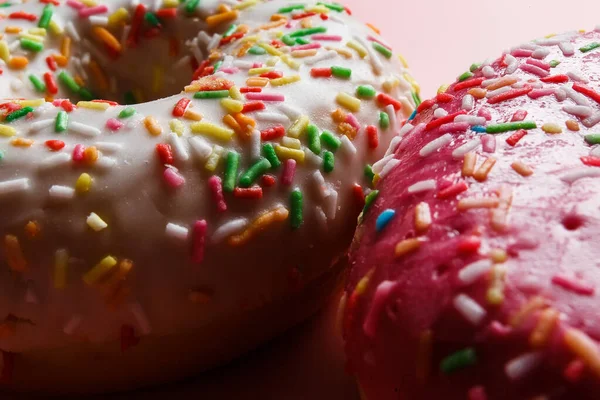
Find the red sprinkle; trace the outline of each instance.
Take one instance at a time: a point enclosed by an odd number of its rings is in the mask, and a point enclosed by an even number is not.
[[[580,381],[585,371],[585,363],[579,359],[575,359],[569,363],[566,367],[563,372],[563,376],[564,376],[566,380],[572,383],[576,383]]]
[[[139,38],[141,29],[146,11],[146,7],[142,4],[138,4],[136,8],[130,25],[130,29],[127,40],[128,47],[134,47],[137,45]]]
[[[437,193],[437,197],[443,199],[447,198],[454,197],[468,189],[468,185],[465,181],[461,181],[457,183],[440,191]]]
[[[181,98],[176,104],[171,114],[175,117],[182,117],[191,101],[190,99],[186,98]]]
[[[60,105],[66,112],[70,112],[74,110],[75,108],[75,107],[67,98],[60,103]]]
[[[300,13],[293,16],[292,19],[296,20],[305,18],[313,16],[317,15],[316,14],[315,12],[303,12],[305,13]]]
[[[523,121],[526,117],[528,113],[526,110],[517,110],[513,115],[511,119],[511,122],[514,122]]]
[[[600,159],[599,157],[591,156],[583,156],[579,158],[585,165],[592,166],[600,167]]]
[[[378,148],[379,142],[379,138],[378,131],[377,127],[371,125],[366,127],[366,131],[368,139],[369,148],[374,149]]]
[[[437,101],[441,103],[446,103],[450,102],[456,98],[454,96],[444,92],[445,93],[439,93],[436,97]]]
[[[241,32],[239,32],[226,37],[221,39],[219,45],[222,46],[226,45],[236,40],[241,39],[244,35],[245,37],[245,33]]]
[[[217,208],[218,212],[224,212],[228,209],[224,198],[223,191],[222,181],[220,177],[214,175],[208,179],[208,184],[213,196],[213,200],[215,201]]]
[[[398,111],[402,108],[402,104],[397,100],[390,96],[384,93],[380,93],[377,97],[378,103],[383,107],[387,106],[391,104],[394,108],[397,112]]]
[[[527,94],[534,89],[533,87],[527,86],[522,88],[509,90],[509,91],[499,94],[488,99],[488,104],[496,104],[501,102],[519,97]]]
[[[453,122],[455,118],[459,115],[467,114],[465,110],[461,110],[455,113],[446,115],[446,116],[433,120],[427,124],[425,129],[428,130],[434,129],[446,123]]]
[[[527,131],[522,129],[521,129],[519,130],[518,130],[506,139],[506,143],[510,145],[511,146],[515,146],[526,134],[527,136]]]
[[[568,76],[563,74],[558,74],[560,75],[551,75],[546,77],[540,78],[540,82],[541,81],[545,83],[565,83],[569,81],[569,77]]]
[[[244,114],[256,111],[264,110],[266,108],[265,104],[261,101],[252,101],[254,102],[249,102],[245,104],[242,110],[243,115]]]
[[[46,58],[46,62],[50,70],[55,71],[57,70],[57,65],[56,61],[53,57],[49,56],[47,57]]]
[[[258,87],[243,87],[241,88],[240,89],[240,93],[258,93],[262,92],[262,88]]]
[[[600,93],[597,92],[589,88],[578,83],[574,83],[572,88],[576,91],[589,97],[598,103],[600,103]]]
[[[260,77],[271,79],[275,79],[283,77],[283,72],[277,71],[269,71],[269,72],[261,74]]]
[[[177,15],[177,8],[163,8],[165,9],[160,9],[155,12],[155,15],[159,18],[166,19],[175,18]]]
[[[56,81],[53,76],[50,72],[47,72],[43,75],[46,86],[48,93],[53,94],[57,94],[58,92],[58,87]]]
[[[435,103],[436,105],[436,100],[435,98],[433,99],[424,100],[417,108],[417,112],[419,113],[425,110],[431,108]]]
[[[58,151],[65,147],[65,143],[63,141],[57,140],[49,140],[45,142],[45,145],[52,151]]]
[[[285,134],[285,128],[282,126],[275,126],[277,127],[267,129],[262,131],[261,132],[261,137],[262,141],[267,141],[272,140],[283,137]]]
[[[276,183],[276,178],[272,175],[264,174],[261,179],[261,184],[266,187],[271,187],[275,185]]]
[[[462,82],[457,83],[453,88],[454,92],[457,92],[461,90],[481,85],[485,78],[481,77],[479,78],[475,78],[466,80]]]
[[[10,14],[9,15],[9,19],[22,19],[27,20],[33,22],[37,20],[37,16],[33,14],[28,13],[21,11],[17,11],[19,12],[14,12]]]
[[[204,220],[198,220],[194,223],[193,232],[193,237],[192,254],[191,258],[193,263],[201,263],[204,258],[204,252],[205,244],[207,229],[207,222]]]
[[[156,150],[160,160],[162,164],[173,164],[174,160],[174,159],[171,147],[169,144],[161,143],[156,145]]]
[[[332,77],[332,73],[331,68],[312,68],[311,71],[311,76],[314,78],[327,78]]]
[[[192,78],[192,80],[196,80],[202,76],[205,69],[206,68],[210,65],[210,61],[208,60],[204,60],[200,65],[195,68]]]
[[[467,254],[474,253],[478,251],[481,245],[481,238],[478,236],[467,236],[462,238],[461,238],[457,245],[457,249],[459,253]]]
[[[254,187],[247,188],[243,188],[237,187],[235,188],[233,193],[235,197],[239,198],[252,199],[261,199],[263,196],[263,191],[262,187],[258,186],[252,186]]]
[[[324,20],[328,20],[329,18],[327,14],[321,13],[320,16],[321,19]]]
[[[594,294],[595,290],[594,287],[587,285],[584,281],[579,281],[561,274],[558,274],[553,276],[551,280],[554,285],[560,286],[566,290],[582,295],[590,296]]]
[[[364,207],[365,203],[365,197],[363,189],[360,185],[355,183],[353,186],[352,191],[355,198],[360,208]]]

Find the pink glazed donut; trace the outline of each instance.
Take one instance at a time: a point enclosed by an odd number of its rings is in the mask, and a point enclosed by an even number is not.
[[[600,316],[596,288],[600,288],[600,248],[596,235],[600,230],[600,102],[600,32],[572,33],[543,38],[513,48],[495,61],[473,66],[448,87],[442,87],[435,98],[423,102],[401,130],[402,139],[394,140],[387,157],[374,165],[376,189],[369,194],[351,253],[351,272],[342,304],[345,308],[342,321],[350,370],[357,378],[366,400],[404,399],[409,400],[600,399]]]

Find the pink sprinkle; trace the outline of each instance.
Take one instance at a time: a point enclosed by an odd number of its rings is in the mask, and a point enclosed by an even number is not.
[[[582,295],[590,296],[594,294],[595,289],[592,287],[582,282],[566,276],[565,275],[557,274],[552,277],[552,283],[556,285],[560,286],[565,289]]]
[[[240,71],[239,68],[235,67],[231,67],[227,68],[222,68],[218,70],[220,71],[227,74],[235,74],[239,72]]]
[[[533,53],[533,51],[524,49],[516,49],[511,52],[511,55],[515,57],[530,57]]]
[[[361,127],[359,122],[355,116],[353,114],[349,113],[348,112],[345,122],[349,124],[354,128],[358,130],[360,130]]]
[[[468,400],[488,400],[485,390],[483,386],[473,386],[468,392]]]
[[[581,380],[582,377],[585,370],[585,365],[581,359],[575,359],[568,364],[563,371],[563,375],[565,379],[572,383],[576,383]]]
[[[386,48],[390,50],[392,50],[392,48],[390,46],[379,39],[374,37],[370,35],[368,36],[368,40],[378,43]]]
[[[516,122],[523,121],[526,117],[528,113],[526,110],[517,110],[513,115],[511,119],[511,122]]]
[[[526,63],[529,64],[539,67],[547,71],[550,71],[551,67],[550,64],[547,63],[541,60],[533,59],[535,58],[531,58],[527,60]]]
[[[471,125],[467,122],[451,122],[453,123],[448,123],[444,124],[439,127],[439,134],[462,132],[466,131],[470,126]]]
[[[61,107],[62,103],[65,99],[55,99],[52,101],[52,105],[56,107]]]
[[[496,148],[496,140],[495,136],[487,134],[481,136],[482,147],[483,151],[487,152],[488,153],[494,153]]]
[[[284,162],[284,166],[281,179],[281,183],[286,186],[288,186],[292,184],[294,178],[296,167],[296,161],[293,159],[288,159]]]
[[[201,263],[204,259],[206,235],[207,229],[207,224],[206,220],[198,220],[194,223],[193,232],[193,239],[192,254],[191,258],[193,263]]]
[[[255,63],[253,63],[252,68],[262,68],[264,64],[257,62]]]
[[[317,34],[316,35],[312,35],[311,38],[312,40],[331,41],[341,41],[343,40],[342,36],[337,35]]]
[[[108,12],[108,7],[105,5],[98,5],[98,6],[83,8],[79,9],[79,15],[81,18],[85,18],[94,15],[96,15]]]
[[[73,150],[72,156],[72,160],[75,162],[79,162],[83,161],[84,157],[84,153],[85,147],[83,144],[76,144]]]
[[[67,0],[66,4],[70,7],[74,9],[79,10],[85,7],[86,6],[82,3],[76,0]]]
[[[165,181],[169,186],[173,188],[177,188],[181,186],[185,183],[185,178],[181,175],[178,173],[177,169],[170,167],[166,167],[168,168],[165,168],[163,176]]]
[[[483,117],[488,121],[492,119],[492,116],[490,111],[486,108],[480,108],[477,115],[481,117]]]
[[[552,95],[555,93],[555,89],[551,88],[546,88],[544,89],[534,89],[528,93],[528,96],[533,99],[536,99],[545,96]]]
[[[506,337],[512,333],[512,328],[508,326],[503,324],[496,320],[494,320],[489,324],[488,328],[489,332],[495,336],[500,337]]]
[[[213,198],[216,204],[218,212],[224,212],[228,209],[224,198],[221,178],[213,174],[213,176],[209,178],[208,183],[210,189],[213,195]]]
[[[124,126],[124,123],[114,118],[109,118],[106,123],[106,127],[112,131],[117,131]]]
[[[257,100],[269,102],[281,102],[285,101],[285,96],[281,94],[271,93],[247,93],[245,97],[249,100]]]
[[[531,73],[540,77],[545,77],[549,75],[549,72],[537,66],[529,64],[521,64],[519,68],[524,71],[527,72]]]
[[[377,288],[371,304],[370,310],[368,312],[363,325],[363,331],[367,337],[374,338],[376,334],[378,322],[381,316],[383,308],[384,308],[389,298],[392,291],[396,285],[394,281],[382,281]]]
[[[291,48],[292,51],[301,50],[306,50],[317,49],[322,47],[320,43],[313,43],[315,42],[307,44],[296,46]]]

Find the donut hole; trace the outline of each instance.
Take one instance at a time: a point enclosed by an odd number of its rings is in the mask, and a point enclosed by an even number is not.
[[[566,230],[573,231],[577,230],[583,226],[585,221],[584,218],[576,214],[569,214],[565,216],[564,216],[561,222],[563,226]]]

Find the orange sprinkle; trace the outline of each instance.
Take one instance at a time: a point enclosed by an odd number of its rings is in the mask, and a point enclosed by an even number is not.
[[[152,116],[148,116],[144,118],[144,125],[147,130],[151,135],[156,136],[160,135],[162,132],[162,128],[156,119]]]
[[[18,137],[16,137],[11,140],[11,145],[12,145],[16,147],[29,147],[35,142],[31,139],[27,139]]]
[[[71,39],[69,36],[65,35],[62,40],[60,49],[61,53],[64,57],[68,59],[70,57],[71,51]]]
[[[85,149],[83,155],[85,162],[89,163],[93,163],[97,161],[99,156],[99,152],[95,146],[90,146]]]
[[[283,20],[287,22],[287,18],[283,15],[279,14],[273,14],[270,18],[271,21],[278,21]]]
[[[374,25],[370,23],[366,23],[367,28],[368,27],[376,33],[378,34],[382,34],[381,33],[380,29],[375,26]]]
[[[312,22],[310,18],[303,18],[301,21],[301,26],[304,28],[311,28],[313,26]]]
[[[550,308],[543,311],[540,316],[537,324],[530,336],[530,344],[534,347],[540,347],[544,346],[547,342],[555,326],[558,321],[560,314],[557,310]]]
[[[232,236],[228,239],[228,243],[232,246],[239,246],[243,245],[264,230],[271,224],[284,221],[288,218],[289,214],[288,210],[281,206],[265,213],[260,216],[250,224],[246,230],[240,234]]]
[[[570,119],[566,121],[566,125],[569,130],[574,131],[579,131],[580,128],[578,122]]]
[[[25,226],[25,233],[29,239],[34,239],[39,236],[40,232],[41,232],[41,228],[38,222],[36,221],[29,221]]]
[[[249,41],[247,42],[246,42],[238,49],[236,54],[238,58],[239,57],[242,57],[246,55],[249,49],[253,47],[254,46],[254,42]]]
[[[234,10],[230,11],[224,12],[207,17],[206,20],[207,25],[211,28],[213,28],[223,23],[229,22],[238,18],[239,14],[239,10]]]
[[[201,114],[188,108],[184,113],[183,117],[186,119],[194,121],[199,121],[203,118]]]
[[[29,62],[27,58],[22,56],[13,56],[15,57],[11,57],[8,63],[8,67],[12,69],[15,69],[20,70],[26,68]]]
[[[421,245],[421,240],[417,238],[412,238],[410,239],[406,239],[396,244],[395,249],[395,257],[401,257],[407,255],[419,249]]]
[[[493,229],[497,231],[501,231],[505,230],[508,224],[508,215],[509,211],[512,201],[512,188],[508,185],[502,185],[498,191],[498,197],[500,200],[499,206],[495,209],[491,210],[491,225]]]
[[[82,76],[78,74],[77,74],[73,76],[76,83],[80,86],[85,86],[85,82]]]
[[[94,36],[105,44],[110,48],[118,53],[122,52],[122,48],[121,44],[117,38],[105,28],[100,26],[96,26],[92,28],[92,32]]]
[[[506,86],[513,85],[513,84],[518,82],[519,80],[520,79],[514,77],[508,76],[504,77],[499,79],[499,80],[488,86],[485,88],[489,91],[495,90]]]
[[[23,30],[19,27],[13,26],[7,26],[5,29],[5,33],[10,34],[17,34],[21,32]]]
[[[68,63],[68,59],[61,54],[53,54],[52,56],[53,58],[60,67],[66,67]]]
[[[308,50],[300,50],[292,51],[291,54],[294,58],[301,58],[315,56],[317,53],[317,49],[310,49]]]
[[[242,133],[242,129],[238,122],[237,121],[231,114],[228,114],[223,117],[223,123],[232,129],[237,133],[240,134]]]
[[[350,124],[345,122],[338,124],[337,129],[340,133],[346,136],[352,141],[354,140],[358,132],[357,129]]]
[[[472,88],[468,90],[468,94],[472,95],[475,99],[481,99],[485,97],[487,92],[485,89],[479,88]]]
[[[477,159],[477,154],[474,152],[469,152],[464,155],[464,158],[462,170],[462,175],[466,177],[473,176],[473,174],[475,170]]]
[[[91,60],[88,66],[94,78],[96,84],[100,90],[107,90],[109,86],[107,77],[96,61]]]
[[[498,198],[494,197],[479,197],[477,198],[464,198],[459,201],[457,207],[459,211],[463,211],[472,209],[487,208],[495,208],[499,206],[500,202]]]
[[[345,122],[346,120],[347,115],[344,111],[340,109],[337,109],[331,113],[332,117],[335,122],[340,123]]]
[[[260,27],[259,26],[259,30],[268,30],[277,28],[281,26],[286,25],[287,21],[287,19],[279,19],[281,20],[274,21],[270,23],[264,25]]]
[[[340,55],[344,57],[344,58],[351,59],[353,56],[352,52],[349,51],[345,49],[332,47],[326,47],[327,50],[331,50],[335,51]]]
[[[253,77],[248,79],[247,78],[246,84],[247,86],[252,87],[262,87],[266,86],[269,82],[268,78]]]
[[[12,235],[5,235],[4,240],[4,247],[6,260],[10,269],[16,272],[23,272],[27,270],[27,263],[23,254],[21,246],[19,240],[16,236]]]
[[[546,301],[543,297],[539,296],[535,296],[522,306],[520,310],[515,313],[510,319],[510,325],[513,327],[517,327],[523,323],[526,319],[529,316],[535,311],[542,308],[546,307]]]
[[[492,157],[487,158],[485,161],[473,175],[473,176],[477,181],[481,182],[486,180],[488,175],[495,164],[496,163],[496,159]]]
[[[248,131],[256,127],[256,122],[253,118],[249,117],[244,114],[240,113],[234,113],[233,116],[240,126],[241,127],[242,127],[244,131]]]
[[[532,175],[533,173],[533,169],[521,161],[516,161],[511,164],[512,169],[518,173],[522,176],[526,177]]]
[[[577,329],[571,328],[564,333],[564,341],[567,347],[580,358],[581,358],[588,368],[598,377],[600,377],[600,351],[596,342],[583,332]]]

